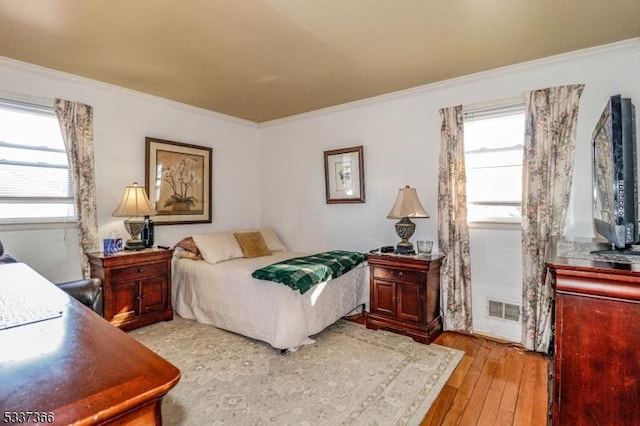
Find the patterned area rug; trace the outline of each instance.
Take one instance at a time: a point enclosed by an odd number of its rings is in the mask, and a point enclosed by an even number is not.
[[[392,425],[419,424],[462,357],[463,352],[433,344],[423,345],[409,338],[384,331],[374,331],[352,322],[341,320],[315,337],[316,343],[282,355],[267,344],[175,316],[173,321],[159,323],[129,332],[131,336],[169,360],[181,370],[182,377],[177,386],[164,398],[163,419],[165,425],[208,425],[215,424],[248,425]]]

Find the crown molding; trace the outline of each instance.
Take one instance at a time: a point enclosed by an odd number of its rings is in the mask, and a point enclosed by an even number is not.
[[[6,57],[0,56],[0,67],[7,68],[39,75],[43,77],[78,84],[90,85],[100,89],[120,95],[131,96],[166,105],[171,107],[220,119],[255,128],[259,125],[252,121],[220,113],[214,111],[168,99],[116,85],[60,71],[25,62]],[[33,97],[17,94],[14,95],[23,99],[34,99]],[[4,90],[4,93],[11,93]]]
[[[377,103],[415,95],[419,95],[456,86],[480,81],[485,79],[498,77],[502,75],[531,70],[560,63],[575,62],[606,57],[626,53],[640,52],[640,36],[618,42],[579,50],[538,59],[449,79],[364,99],[277,119],[264,122],[257,124],[261,128],[268,127],[291,121],[315,117]]]

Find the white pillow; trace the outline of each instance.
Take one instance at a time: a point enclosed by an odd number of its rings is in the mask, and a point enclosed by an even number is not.
[[[218,232],[198,235],[193,235],[192,237],[204,260],[209,263],[214,264],[224,261],[244,257],[244,254],[240,245],[234,235],[234,232],[252,232],[259,231],[262,235],[266,245],[271,252],[282,251],[287,251],[287,249],[280,240],[275,232],[272,228],[265,228],[257,229],[253,229]]]
[[[193,235],[193,239],[202,255],[203,259],[209,263],[214,264],[231,259],[244,257],[244,254],[238,242],[232,232],[216,232],[216,233]]]
[[[258,231],[260,231],[267,246],[271,252],[282,251],[287,251],[287,249],[278,237],[274,230],[271,228],[262,228]]]

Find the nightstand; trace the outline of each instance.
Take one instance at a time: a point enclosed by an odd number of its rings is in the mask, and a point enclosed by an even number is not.
[[[104,317],[113,324],[124,330],[129,330],[163,320],[173,320],[173,311],[171,303],[171,261],[174,250],[152,249],[146,249],[138,251],[124,251],[111,255],[106,255],[101,252],[88,254],[89,261],[91,266],[91,276],[101,278],[103,282],[104,308]]]
[[[429,344],[442,332],[442,319],[440,313],[440,267],[443,257],[439,256],[420,257],[416,256],[374,253],[366,255],[370,266],[370,311],[367,316],[366,327],[372,329],[385,329],[412,337],[416,341]]]

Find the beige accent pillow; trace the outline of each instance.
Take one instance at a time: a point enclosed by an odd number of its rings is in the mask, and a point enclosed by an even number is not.
[[[252,258],[271,255],[271,252],[267,246],[261,232],[257,231],[256,232],[234,233],[234,235],[238,242],[244,254],[244,258]]]
[[[274,230],[271,228],[261,228],[257,229],[254,228],[250,229],[237,229],[232,232],[238,233],[259,232],[262,234],[265,243],[271,252],[283,251],[287,251],[287,249],[281,241]]]
[[[218,232],[206,234],[193,235],[193,239],[205,261],[209,263],[214,264],[224,261],[236,258],[240,258],[244,256],[243,252],[232,232]]]

